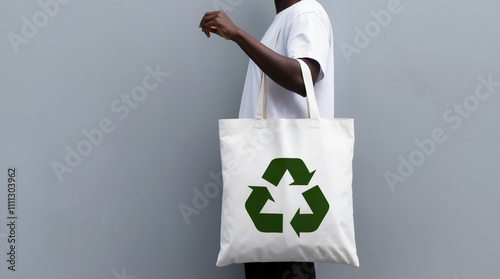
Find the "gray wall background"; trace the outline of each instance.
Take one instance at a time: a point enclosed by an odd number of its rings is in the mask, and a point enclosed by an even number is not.
[[[70,1],[0,1],[0,186],[0,278],[111,278],[115,279],[190,278],[243,278],[243,265],[215,268],[219,244],[221,194],[214,195],[187,223],[179,211],[181,203],[192,207],[194,193],[215,180],[209,175],[220,171],[217,119],[236,118],[248,60],[236,44],[218,38],[206,39],[197,27],[203,14],[223,4],[235,24],[260,39],[275,14],[272,0],[109,1],[76,0]],[[500,273],[499,168],[500,110],[500,2],[496,0],[388,0],[354,1],[321,1],[332,20],[336,45],[336,116],[355,118],[356,140],[353,187],[356,236],[361,268],[332,264],[317,264],[318,278],[393,279],[442,279],[497,278]],[[17,167],[17,272],[8,271],[7,167]],[[169,73],[125,115],[121,97],[141,85],[149,67]],[[68,166],[60,182],[53,168],[54,161],[66,165],[67,147],[76,150],[79,146],[88,155]],[[101,120],[110,132],[87,148],[83,131],[97,129]],[[381,24],[374,19],[390,6],[394,13]],[[484,80],[495,81],[487,87]]]

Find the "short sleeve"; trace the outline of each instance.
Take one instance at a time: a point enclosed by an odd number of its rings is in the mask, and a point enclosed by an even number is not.
[[[299,14],[293,18],[289,26],[288,36],[286,45],[288,56],[295,59],[300,58],[308,58],[313,59],[320,64],[320,73],[318,79],[318,81],[322,80],[327,69],[329,54],[331,46],[330,44],[331,40],[330,39],[331,33],[323,19],[315,12],[312,11]]]

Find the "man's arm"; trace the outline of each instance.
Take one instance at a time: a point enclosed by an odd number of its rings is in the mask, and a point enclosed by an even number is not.
[[[244,31],[238,28],[227,16],[223,11],[207,12],[202,19],[199,26],[209,39],[210,33],[214,33],[226,39],[236,42],[240,47],[257,65],[266,75],[279,85],[304,97],[306,96],[305,87],[303,80],[299,63],[294,59],[278,54]],[[320,69],[319,63],[313,59],[305,58],[304,60],[311,70],[313,81],[315,83],[319,75]]]

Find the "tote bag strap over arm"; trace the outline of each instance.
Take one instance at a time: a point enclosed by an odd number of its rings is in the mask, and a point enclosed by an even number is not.
[[[315,119],[320,119],[319,111],[315,96],[311,73],[309,68],[305,62],[300,59],[297,59],[300,65],[303,79],[305,85],[307,102],[308,110],[308,118]],[[267,77],[264,72],[261,73],[261,79],[257,101],[256,108],[255,119],[258,120],[267,119],[267,93],[268,89],[267,84]],[[279,28],[277,32],[273,38],[270,48],[273,50],[275,50],[276,45],[279,34],[286,19],[286,15],[285,18],[281,23]]]

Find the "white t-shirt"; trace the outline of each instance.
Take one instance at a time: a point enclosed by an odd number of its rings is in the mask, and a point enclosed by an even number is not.
[[[265,45],[269,47],[281,24],[285,20],[278,38],[275,51],[280,54],[292,58],[312,58],[320,64],[320,74],[314,87],[321,118],[334,118],[334,48],[333,35],[330,21],[323,7],[314,0],[302,0],[277,14],[274,20],[261,41]],[[305,98],[295,93],[285,89],[268,78],[267,118],[307,118],[307,102]],[[254,118],[262,70],[250,59],[241,102],[239,118]]]

